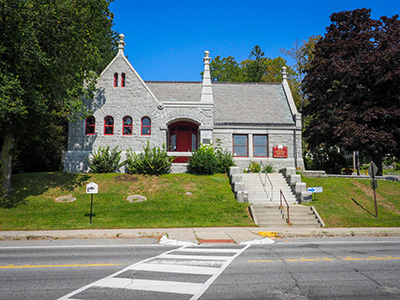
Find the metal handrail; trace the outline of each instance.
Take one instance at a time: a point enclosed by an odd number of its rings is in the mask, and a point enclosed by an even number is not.
[[[280,192],[280,208],[283,209],[282,200],[282,196],[286,204],[287,208],[287,223],[290,223],[289,205],[281,189]]]
[[[270,186],[270,200],[272,203],[273,199],[273,185],[271,179],[269,177],[267,171],[266,173],[266,168],[263,163],[264,162],[260,161],[260,168],[259,175],[263,185],[265,193],[267,193],[268,194],[266,190],[266,184],[267,180],[265,179],[268,179]],[[263,168],[264,170],[264,182],[262,179],[261,175]]]

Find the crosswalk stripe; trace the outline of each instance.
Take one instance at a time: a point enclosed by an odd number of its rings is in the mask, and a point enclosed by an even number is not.
[[[165,254],[167,255],[163,255],[159,256],[159,258],[178,259],[190,259],[207,260],[228,260],[231,258],[228,256],[210,256],[192,255],[181,255]]]
[[[101,287],[116,288],[122,288],[136,290],[140,290],[162,292],[181,294],[188,294],[193,295],[197,293],[202,289],[203,285],[198,283],[177,282],[169,281],[147,280],[136,279],[116,278],[107,278],[96,282],[95,286]]]
[[[237,249],[228,249],[214,248],[216,249],[208,248],[204,248],[198,247],[200,248],[185,248],[178,250],[181,252],[194,252],[213,253],[230,253],[234,254],[241,250],[243,248]]]
[[[189,266],[180,265],[156,264],[152,264],[145,263],[138,265],[131,268],[129,269],[133,270],[162,272],[177,273],[191,274],[208,275],[214,275],[218,270],[218,268],[211,267]]]

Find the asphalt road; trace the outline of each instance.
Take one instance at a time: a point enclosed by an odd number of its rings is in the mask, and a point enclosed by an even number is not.
[[[246,246],[238,245],[206,245],[188,247],[152,245],[138,245],[135,241],[118,239],[112,240],[77,240],[0,242],[0,299],[114,299],[296,299],[400,299],[400,238],[307,238],[278,240],[275,244]]]

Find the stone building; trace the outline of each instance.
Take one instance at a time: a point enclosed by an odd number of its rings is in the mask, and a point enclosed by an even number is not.
[[[262,162],[267,165],[272,164],[275,170],[287,167],[303,168],[301,136],[301,116],[297,111],[289,88],[285,67],[283,71],[283,83],[211,83],[209,64],[211,59],[207,50],[204,59],[204,74],[202,82],[144,82],[124,54],[124,37],[121,33],[117,55],[100,75],[97,85],[98,89],[93,100],[88,100],[86,104],[93,111],[93,115],[76,122],[69,122],[68,146],[64,160],[64,170],[70,172],[88,172],[87,158],[91,152],[107,145],[111,148],[118,146],[124,160],[126,150],[141,151],[148,141],[153,146],[162,147],[164,143],[169,148],[169,155],[177,157],[172,168],[176,171],[185,171],[184,164],[193,152],[202,144],[214,143],[219,139],[222,147],[233,153],[236,164],[242,168],[248,167],[251,161]]]

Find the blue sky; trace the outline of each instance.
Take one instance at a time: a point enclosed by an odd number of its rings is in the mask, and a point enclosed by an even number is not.
[[[218,55],[222,57],[232,56],[239,62],[247,58],[255,45],[259,45],[267,57],[274,58],[282,55],[292,65],[293,61],[281,53],[280,48],[291,49],[294,42],[304,40],[313,35],[324,34],[330,23],[329,16],[335,12],[365,7],[372,9],[371,16],[376,19],[383,15],[390,16],[400,13],[400,0],[288,0],[284,1],[256,0],[216,0],[212,1],[178,0],[116,0],[109,6],[114,15],[114,29],[125,35],[125,53],[133,66],[144,80],[165,81],[201,81],[200,73],[203,69],[204,50],[208,50],[212,58]]]

